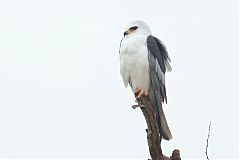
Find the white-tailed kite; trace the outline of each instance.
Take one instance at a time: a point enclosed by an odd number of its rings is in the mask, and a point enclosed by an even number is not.
[[[125,87],[129,84],[135,94],[136,98],[140,98],[142,96],[148,96],[151,101],[153,105],[158,125],[159,130],[161,134],[164,139],[168,140],[173,139],[165,117],[162,106],[162,103],[167,102],[165,83],[165,71],[171,71],[170,60],[166,48],[160,40],[151,35],[151,31],[147,24],[142,21],[133,21],[127,25],[124,32],[124,36],[121,42],[120,47],[120,71]]]

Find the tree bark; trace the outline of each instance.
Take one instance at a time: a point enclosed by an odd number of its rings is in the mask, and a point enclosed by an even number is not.
[[[163,155],[161,147],[161,139],[162,139],[159,131],[158,128],[156,117],[155,113],[154,113],[152,105],[150,99],[147,97],[142,97],[138,99],[138,105],[133,106],[134,110],[136,107],[140,107],[143,114],[145,118],[147,124],[147,128],[146,130],[147,134],[147,138],[149,150],[151,157],[152,160],[181,160],[180,156],[180,152],[179,150],[175,150],[172,152],[172,156],[170,158]]]

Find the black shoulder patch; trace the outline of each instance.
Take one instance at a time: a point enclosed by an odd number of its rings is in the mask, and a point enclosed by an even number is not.
[[[167,55],[165,47],[160,43],[159,43],[158,39],[154,37],[151,35],[150,34],[147,38],[147,44],[148,52],[154,56],[154,58],[156,58],[160,66],[163,73],[167,72],[166,71],[165,62],[163,61],[167,60],[167,56],[164,55]]]

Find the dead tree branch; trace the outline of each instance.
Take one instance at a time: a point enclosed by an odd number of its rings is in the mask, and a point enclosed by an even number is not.
[[[208,153],[208,147],[210,134],[211,125],[211,121],[210,120],[208,131],[207,141],[205,155],[206,153],[207,160],[209,160]]]
[[[138,105],[134,105],[133,108],[140,107],[143,114],[145,118],[147,125],[148,128],[146,129],[147,135],[148,144],[149,150],[152,160],[181,160],[180,155],[180,151],[178,150],[174,150],[171,157],[169,158],[163,155],[161,147],[161,137],[160,132],[159,132],[157,123],[156,116],[154,113],[153,108],[151,102],[148,97],[141,97],[139,100]]]

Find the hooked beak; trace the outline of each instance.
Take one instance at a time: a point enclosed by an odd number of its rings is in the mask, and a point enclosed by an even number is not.
[[[124,38],[127,34],[128,36],[128,31],[125,31],[124,34]]]

